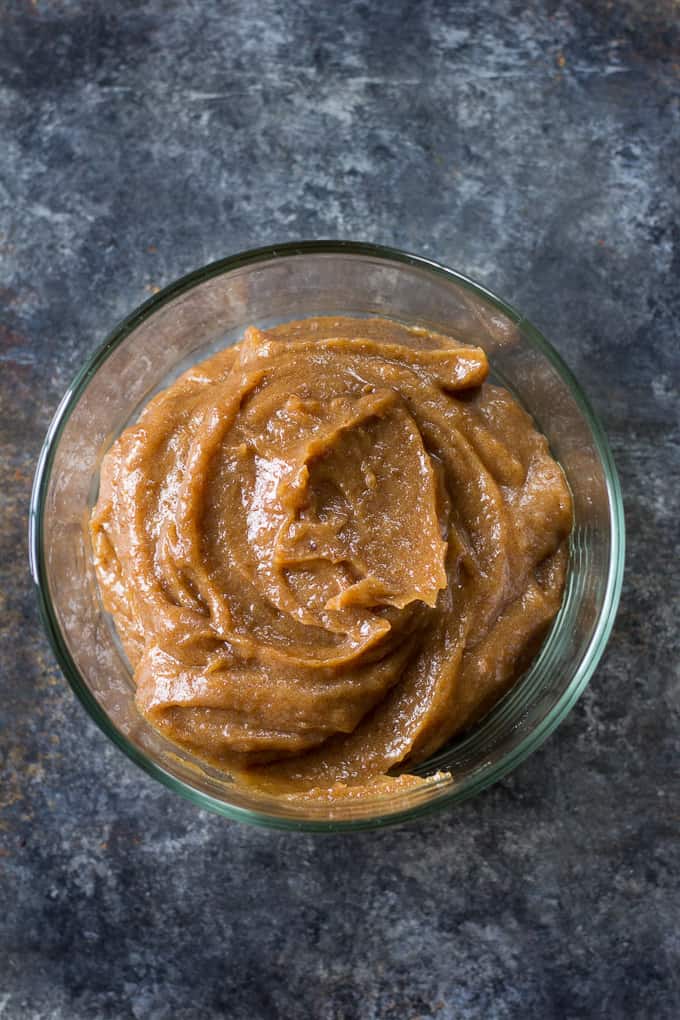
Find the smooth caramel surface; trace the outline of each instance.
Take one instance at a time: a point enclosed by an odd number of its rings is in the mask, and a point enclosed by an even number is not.
[[[566,480],[533,422],[506,390],[484,382],[489,368],[483,350],[381,319],[314,318],[262,331],[250,327],[241,342],[195,366],[148,404],[138,422],[121,435],[103,461],[99,498],[90,523],[99,586],[134,669],[139,710],[169,739],[265,791],[291,796],[347,796],[411,781],[387,775],[424,759],[486,712],[527,666],[561,603],[573,510]]]

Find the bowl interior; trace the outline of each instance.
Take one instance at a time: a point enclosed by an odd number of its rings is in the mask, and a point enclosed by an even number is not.
[[[569,710],[587,682],[606,642],[618,602],[623,560],[623,523],[617,479],[605,438],[572,377],[539,333],[507,304],[460,275],[404,253],[339,242],[320,242],[260,251],[213,264],[171,285],[122,323],[77,378],[60,405],[49,432],[37,471],[31,514],[32,567],[46,624],[61,665],[77,694],[106,733],[151,774],[203,805],[231,816],[272,825],[318,829],[375,825],[414,816],[437,804],[468,797],[504,774],[543,741]],[[486,348],[497,380],[511,389],[547,436],[572,488],[575,516],[570,566],[563,606],[537,658],[525,676],[475,729],[416,770],[427,776],[444,769],[452,775],[419,789],[359,802],[300,805],[253,795],[160,736],[136,710],[129,667],[110,620],[100,603],[85,524],[97,494],[99,465],[109,446],[151,396],[192,363],[239,338],[247,325],[266,326],[315,314],[378,315],[432,328]]]

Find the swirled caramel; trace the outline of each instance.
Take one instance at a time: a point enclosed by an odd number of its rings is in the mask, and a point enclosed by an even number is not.
[[[381,319],[313,318],[262,331],[250,327],[241,342],[194,366],[148,404],[138,422],[121,435],[103,461],[99,498],[90,522],[94,559],[105,608],[111,613],[134,671],[138,709],[163,735],[207,761],[269,792],[305,796],[355,795],[411,781],[401,776],[487,712],[530,662],[561,602],[572,518],[569,488],[542,435],[508,391],[485,382],[489,365],[482,349]]]

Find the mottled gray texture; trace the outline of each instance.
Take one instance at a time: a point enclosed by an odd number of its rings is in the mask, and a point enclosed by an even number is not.
[[[680,852],[677,508],[680,285],[680,51],[677,2],[446,0],[188,2],[184,0],[8,0],[0,8],[0,500],[1,754],[0,875],[0,1016],[3,1020],[121,1018],[192,1020],[309,1017],[324,1019],[677,1018],[680,1013]],[[355,836],[315,837],[249,829],[200,812],[142,775],[88,720],[58,671],[39,626],[26,566],[26,511],[33,468],[48,421],[71,376],[116,320],[156,287],[211,259],[252,245],[301,237],[352,237],[391,243],[431,255],[479,278],[518,305],[548,333],[583,382],[612,439],[627,503],[629,548],[626,584],[612,643],[586,695],[556,735],[508,779],[475,801],[412,826]]]

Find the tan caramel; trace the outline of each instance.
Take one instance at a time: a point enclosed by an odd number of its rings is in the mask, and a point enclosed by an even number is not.
[[[139,710],[167,738],[265,790],[302,796],[345,796],[411,782],[385,776],[426,758],[486,712],[529,663],[561,602],[572,518],[569,490],[544,438],[507,391],[484,382],[489,367],[483,350],[384,320],[317,318],[246,334],[242,342],[195,366],[148,404],[137,424],[123,432],[104,460],[91,532],[99,585],[134,669]]]

